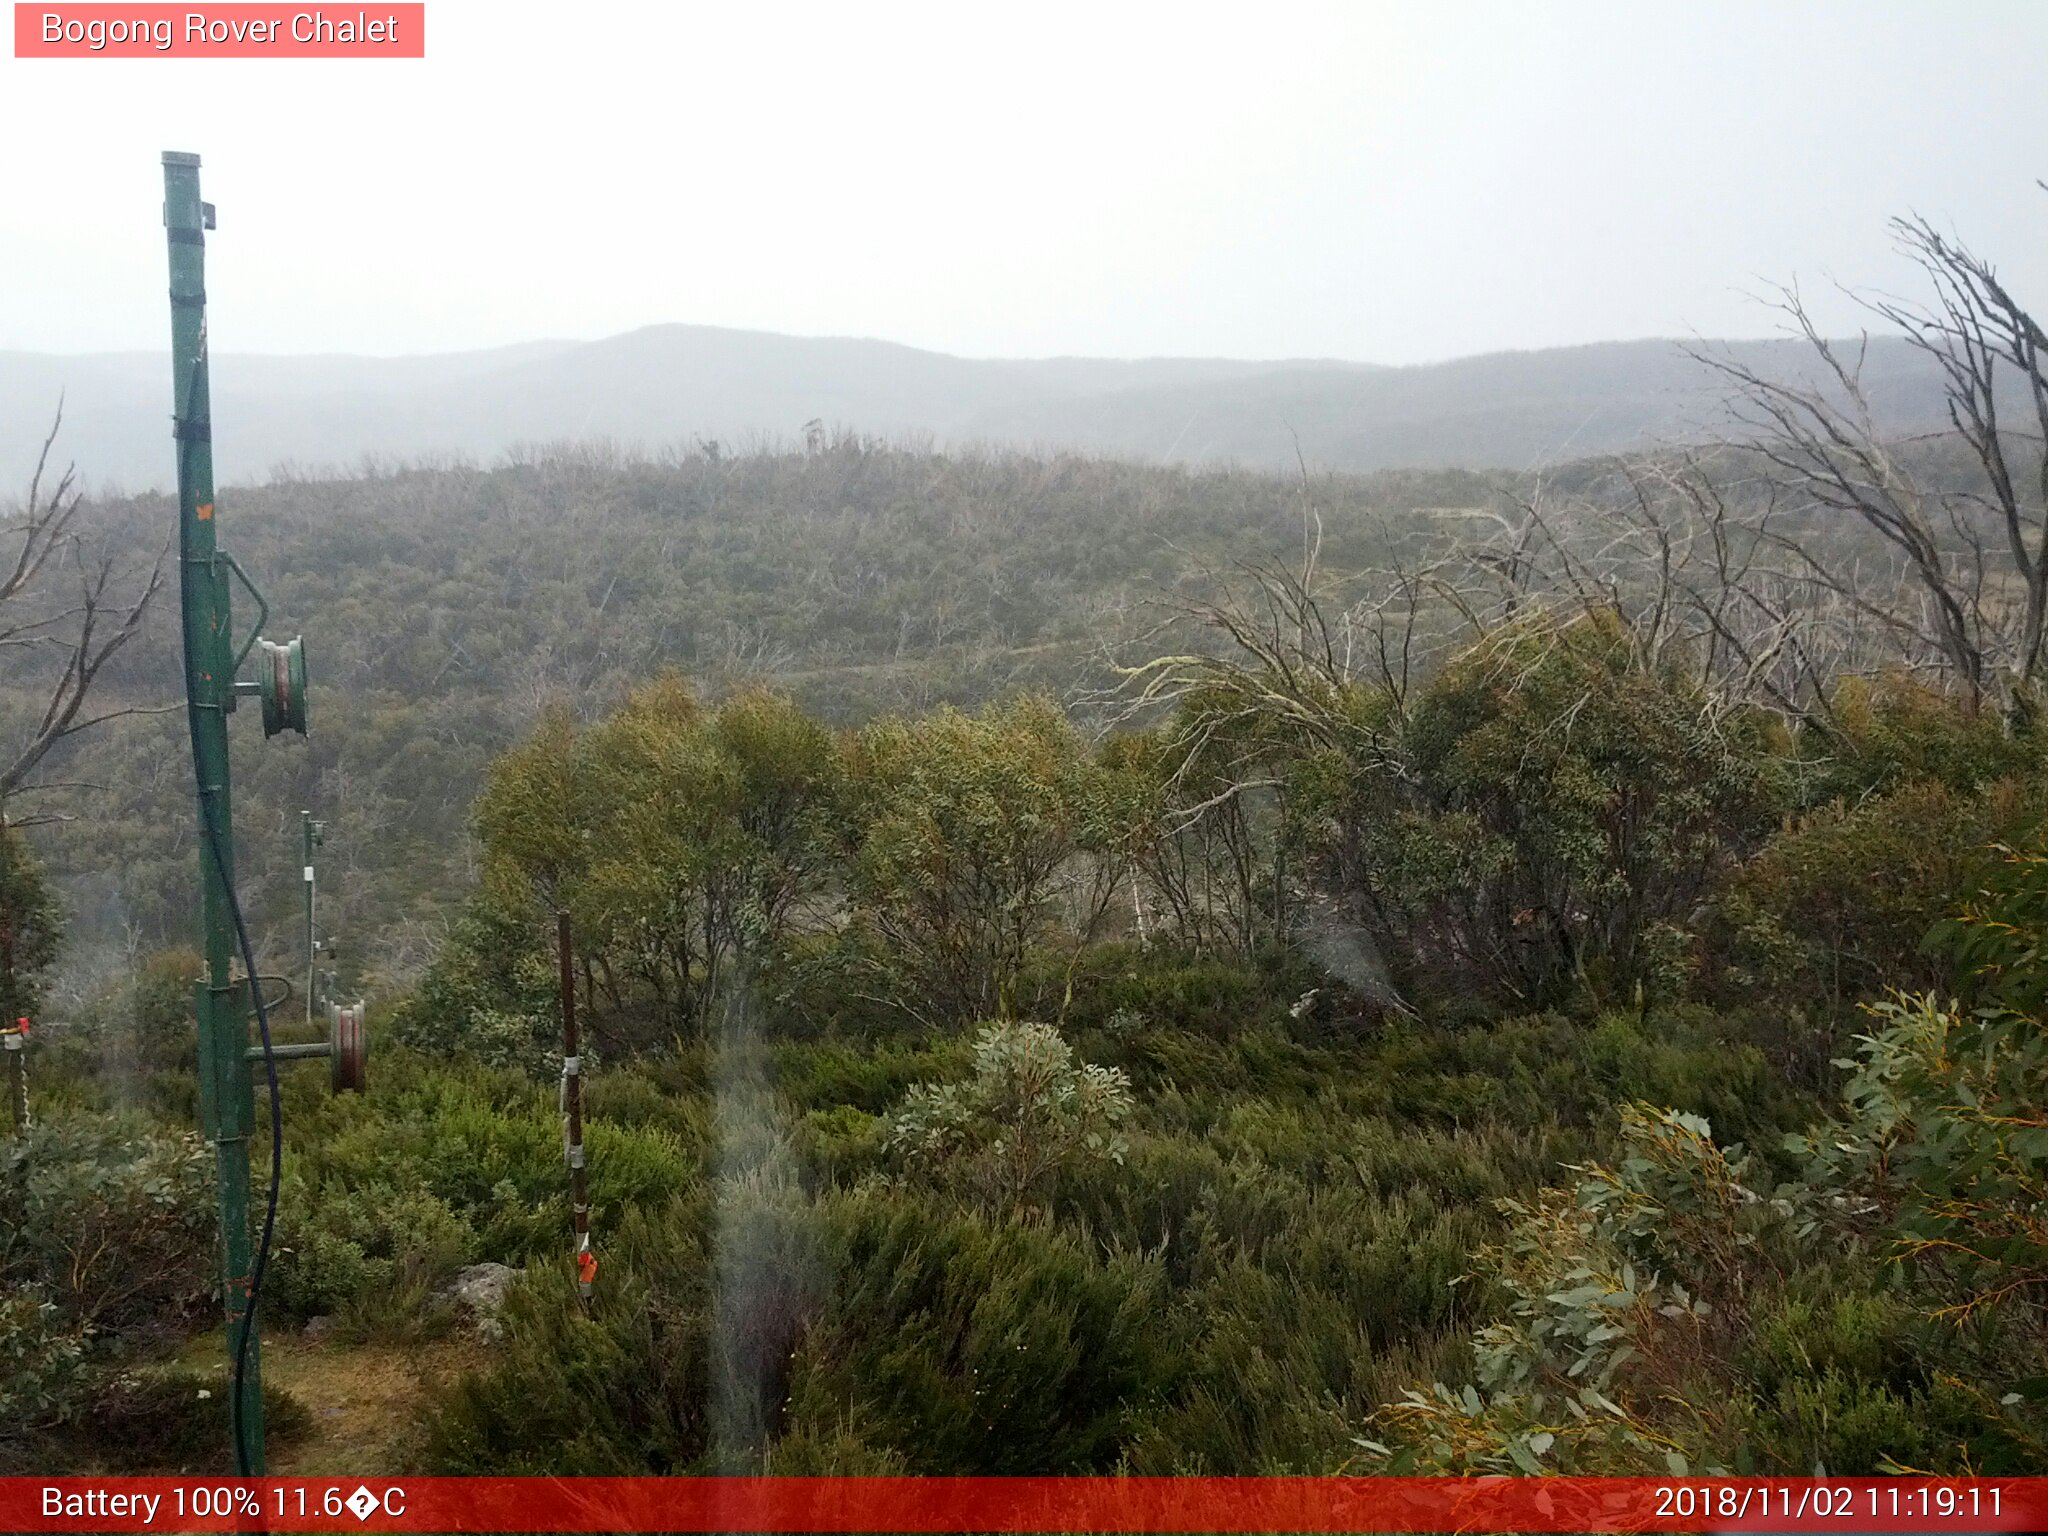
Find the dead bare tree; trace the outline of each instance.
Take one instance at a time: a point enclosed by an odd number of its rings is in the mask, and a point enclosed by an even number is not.
[[[52,451],[62,425],[61,403],[40,451],[25,504],[0,522],[0,652],[17,658],[8,673],[49,676],[23,738],[0,747],[0,815],[10,826],[62,818],[54,814],[14,816],[6,808],[16,795],[60,786],[35,781],[36,771],[59,744],[111,719],[151,711],[151,706],[126,704],[104,709],[90,708],[89,702],[107,664],[141,632],[146,611],[162,585],[169,544],[160,547],[138,586],[125,586],[123,552],[109,542],[90,538],[79,520],[86,501],[71,465],[48,484]]]
[[[1689,450],[1610,461],[1568,496],[1542,484],[1508,498],[1513,515],[1502,515],[1490,547],[1472,556],[1501,577],[1502,597],[1490,612],[1503,620],[1528,607],[1564,608],[1599,621],[1619,620],[1643,669],[1691,671],[1711,709],[1766,707],[1790,719],[1827,725],[1832,682],[1849,674],[1875,672],[1895,659],[1891,645],[1875,643],[1859,609],[1877,610],[1899,587],[1895,571],[1868,580],[1852,566],[1833,567],[1826,583],[1813,578],[1811,551],[1785,524],[1793,497],[1743,450]],[[1510,548],[1513,562],[1489,549]]]
[[[1939,369],[1950,426],[1971,459],[1970,485],[1949,484],[1913,464],[1879,428],[1863,375],[1868,340],[1852,349],[1824,337],[1795,285],[1780,290],[1774,303],[1820,365],[1815,378],[1789,380],[1769,375],[1725,352],[1696,347],[1690,354],[1730,382],[1732,409],[1755,453],[1816,511],[1847,513],[1878,538],[1897,563],[1893,590],[1860,582],[1812,540],[1780,536],[1778,543],[1808,586],[1888,633],[1907,668],[1938,671],[1972,703],[2000,703],[2015,724],[2034,708],[2042,678],[2048,597],[2048,335],[2003,285],[1991,265],[1917,215],[1892,221],[1897,246],[1922,272],[1933,295],[1927,303],[1865,293],[1850,295]],[[2018,401],[2026,426],[2001,420],[2001,410]]]

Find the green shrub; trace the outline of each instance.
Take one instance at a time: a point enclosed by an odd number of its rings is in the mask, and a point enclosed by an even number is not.
[[[403,999],[391,1018],[392,1041],[431,1056],[461,1058],[541,1077],[560,1059],[561,1026],[557,1017],[557,974],[553,957],[545,945],[539,912],[487,888],[476,896],[416,990]]]
[[[632,1207],[605,1236],[600,1283],[588,1314],[580,1307],[566,1263],[538,1263],[506,1299],[503,1336],[486,1368],[462,1379],[426,1418],[425,1461],[437,1473],[519,1475],[677,1474],[705,1470],[712,1443],[713,1367],[709,1294],[708,1205],[701,1191],[686,1197]]]
[[[39,1431],[73,1420],[86,1402],[85,1341],[79,1326],[62,1315],[58,1306],[34,1286],[17,1284],[0,1293],[0,1456],[18,1449]]]
[[[799,1421],[767,1451],[763,1461],[763,1476],[899,1477],[907,1474],[907,1463],[901,1455],[875,1445],[860,1410],[855,1407],[834,1420],[821,1413],[814,1418]]]
[[[775,1044],[768,1047],[769,1079],[779,1095],[800,1109],[824,1109],[848,1104],[871,1114],[882,1114],[895,1106],[916,1082],[955,1073],[965,1066],[970,1054],[967,1040],[951,1039],[918,1046],[889,1042],[823,1041],[801,1044]]]
[[[1380,1374],[1387,1358],[1343,1298],[1295,1280],[1282,1270],[1239,1258],[1228,1261],[1194,1293],[1181,1317],[1172,1373],[1131,1429],[1125,1460],[1140,1475],[1282,1475],[1325,1471],[1342,1456],[1348,1428],[1387,1388]]]
[[[758,1166],[738,1176],[721,1180],[714,1190],[710,1247],[715,1272],[710,1303],[712,1450],[716,1467],[735,1472],[757,1470],[772,1440],[787,1427],[790,1379],[802,1340],[821,1311],[829,1275],[818,1214],[792,1177],[785,1149],[777,1147]]]
[[[465,1245],[467,1260],[489,1259],[516,1264],[557,1249],[568,1229],[567,1178],[555,1095],[514,1070],[462,1069],[413,1056],[390,1065],[366,1095],[330,1098],[309,1083],[286,1104],[289,1176],[303,1185],[301,1236],[318,1224],[318,1213],[328,1201],[342,1201],[341,1230],[368,1235],[378,1223],[347,1203],[362,1197],[373,1212],[396,1191],[427,1197],[475,1236],[473,1242],[450,1240],[442,1249]],[[630,1204],[664,1197],[687,1182],[699,1164],[672,1124],[685,1124],[702,1136],[709,1117],[702,1107],[659,1123],[622,1125],[591,1118],[585,1132],[594,1223],[609,1226]],[[372,1244],[364,1256],[400,1257],[396,1249]],[[345,1249],[327,1255],[334,1263],[349,1264]],[[423,1217],[422,1232],[437,1231],[436,1219]]]
[[[1050,1227],[1000,1224],[971,1213],[934,1210],[899,1192],[873,1190],[827,1196],[819,1205],[825,1263],[832,1282],[820,1314],[799,1346],[789,1392],[792,1424],[836,1423],[858,1408],[869,1440],[918,1473],[1066,1473],[1111,1470],[1130,1415],[1148,1387],[1167,1377],[1157,1353],[1164,1276],[1156,1263],[1122,1253],[1097,1260],[1070,1236]]]
[[[7,945],[0,957],[0,1027],[12,1027],[20,1017],[40,1017],[47,971],[56,960],[62,937],[62,913],[57,899],[20,830],[0,816],[0,930],[6,931]]]
[[[814,933],[793,933],[775,954],[767,957],[754,978],[752,998],[760,1006],[763,1031],[774,1040],[804,1041],[850,1039],[881,1045],[899,1038],[921,1038],[931,1034],[931,1022],[900,1006],[898,962],[880,936],[861,924]]]
[[[2023,841],[2043,819],[2041,785],[2037,780],[2001,779],[1971,789],[1955,789],[1936,779],[1919,779],[1852,806],[1834,802],[1790,824],[1730,882],[1714,913],[1722,993],[1764,994],[1800,1008],[1815,1025],[1800,1067],[1813,1076],[1834,1052],[1833,1019],[1889,987],[1952,991],[1962,977],[1946,953],[1926,947],[1930,930],[1961,908],[1995,871],[1999,860],[1992,844]]]
[[[39,1285],[72,1326],[88,1332],[170,1331],[203,1313],[214,1290],[215,1197],[212,1153],[196,1134],[164,1131],[137,1117],[75,1114],[39,1121],[25,1134],[0,1142],[0,1283]]]
[[[587,1123],[621,1129],[665,1131],[686,1148],[703,1148],[713,1137],[708,1110],[707,1082],[697,1062],[663,1058],[640,1058],[619,1068],[586,1072],[583,1088],[583,1110]]]
[[[1644,1473],[1660,1467],[1679,1475],[1720,1465],[1728,1394],[1710,1387],[1698,1362],[1714,1357],[1718,1335],[1743,1324],[1747,1264],[1779,1216],[1744,1185],[1745,1163],[1714,1144],[1705,1121],[1634,1105],[1623,1112],[1623,1143],[1617,1164],[1582,1166],[1578,1186],[1503,1205],[1515,1222],[1505,1238],[1478,1255],[1508,1299],[1507,1314],[1474,1336],[1474,1383],[1413,1388],[1375,1416],[1389,1443],[1359,1442],[1391,1470],[1445,1473]]]
[[[293,1182],[283,1203],[279,1239],[272,1260],[277,1307],[287,1316],[346,1313],[354,1320],[392,1325],[417,1313],[428,1295],[479,1251],[472,1225],[437,1196],[416,1188],[399,1189],[383,1182],[353,1189],[330,1183],[316,1192]]]
[[[1062,1026],[1075,1033],[1100,1028],[1119,1013],[1148,1030],[1229,1040],[1251,1025],[1272,1022],[1285,1016],[1286,1007],[1304,988],[1286,994],[1267,968],[1240,958],[1181,953],[1169,948],[1146,949],[1128,941],[1089,946],[1078,954],[1041,955],[1026,971],[1018,992],[1024,1006],[1046,1017],[1063,1012]]]
[[[1617,1002],[1640,992],[1656,1001],[1683,995],[1694,960],[1681,930],[1730,864],[1763,841],[1783,798],[1764,718],[1721,706],[1686,670],[1644,666],[1636,636],[1613,613],[1568,618],[1539,614],[1494,630],[1432,677],[1339,773],[1325,764],[1305,785],[1328,828],[1318,848],[1326,887],[1361,920],[1411,991],[1432,996],[1477,991],[1504,1001],[1548,1003],[1578,989]]]
[[[110,1371],[99,1383],[86,1421],[66,1436],[63,1455],[80,1472],[91,1466],[120,1474],[212,1472],[219,1468],[231,1431],[226,1371],[203,1373],[183,1368]],[[263,1388],[265,1443],[273,1450],[295,1446],[311,1436],[315,1423],[309,1411],[290,1393],[268,1381]]]
[[[2010,731],[1997,710],[1969,708],[1961,697],[1893,673],[1875,678],[1846,677],[1832,691],[1825,725],[1809,727],[1797,737],[1797,784],[1800,803],[1811,810],[1836,802],[1859,803],[1918,782],[1933,782],[1963,796],[1999,780],[2031,775],[2042,767],[2044,741],[2031,731]]]
[[[985,1026],[974,1040],[972,1076],[962,1082],[913,1086],[890,1124],[887,1143],[911,1172],[931,1177],[999,1209],[1014,1209],[1044,1196],[1050,1185],[1069,1165],[1093,1159],[1121,1163],[1128,1148],[1122,1130],[1133,1109],[1129,1081],[1122,1070],[1076,1063],[1071,1048],[1051,1026],[1034,1023],[998,1023]]]
[[[1839,1262],[1800,1273],[1782,1299],[1759,1317],[1739,1368],[1751,1406],[1741,1437],[1752,1466],[1797,1474],[1822,1466],[1832,1475],[1872,1475],[1907,1468],[1953,1465],[1957,1448],[1967,1446],[1970,1462],[1983,1471],[2020,1469],[2014,1443],[1984,1393],[1965,1386],[1963,1375],[1975,1375],[1961,1337],[1928,1321],[1897,1288],[1875,1292],[1867,1288],[1881,1276]]]
[[[189,948],[158,951],[86,1000],[74,1013],[71,1027],[34,1041],[31,1062],[33,1100],[42,1107],[75,1085],[77,1102],[99,1109],[137,1110],[178,1125],[198,1121],[197,1045],[194,987],[203,967],[201,957]]]
[[[804,1162],[824,1182],[846,1186],[881,1172],[886,1163],[888,1126],[884,1118],[866,1113],[854,1105],[842,1105],[831,1110],[810,1110],[797,1128],[796,1143]]]
[[[1901,998],[1876,1006],[1879,1026],[1860,1041],[1860,1058],[1844,1090],[1850,1113],[1791,1141],[1807,1162],[1802,1198],[1816,1209],[1811,1219],[1877,1238],[1911,1267],[1933,1313],[1954,1322],[1996,1322],[2037,1346],[2048,1334],[2048,1235],[2039,1219],[2048,1185],[2048,1054],[2039,1017],[1992,1008],[1961,1015],[1924,998]]]
[[[1609,1010],[1588,1022],[1557,1013],[1513,1015],[1462,1028],[1407,1023],[1387,1028],[1356,1071],[1383,1085],[1376,1110],[1404,1123],[1466,1128],[1494,1122],[1552,1136],[1562,1157],[1588,1151],[1586,1132],[1612,1133],[1617,1105],[1637,1098],[1699,1114],[1751,1144],[1803,1122],[1812,1107],[1788,1086],[1739,1025],[1694,1006],[1651,1009],[1647,1016]]]
[[[927,1472],[1108,1470],[1114,1463],[1127,1408],[1161,1372],[1152,1359],[1162,1293],[1157,1266],[1131,1258],[1093,1259],[1073,1239],[1052,1229],[991,1224],[966,1212],[929,1210],[899,1192],[830,1193],[814,1205],[786,1186],[751,1178],[721,1183],[721,1194],[631,1211],[606,1242],[596,1302],[586,1317],[560,1265],[541,1264],[507,1302],[505,1338],[489,1366],[454,1389],[429,1420],[429,1461],[442,1472],[682,1472],[784,1465],[780,1457],[850,1456],[853,1465]]]
[[[27,1475],[213,1470],[218,1467],[229,1430],[224,1376],[171,1369],[127,1369],[97,1353],[83,1331],[32,1286],[0,1291],[0,1472]],[[311,1431],[311,1418],[299,1403],[274,1385],[265,1385],[266,1430],[273,1445],[292,1445]]]
[[[563,1266],[541,1263],[507,1301],[504,1339],[490,1368],[464,1381],[439,1408],[430,1423],[429,1461],[444,1472],[667,1473],[758,1469],[769,1442],[785,1425],[788,1376],[801,1338],[822,1303],[819,1223],[800,1191],[777,1177],[748,1176],[719,1182],[714,1193],[635,1207],[605,1239],[600,1284],[588,1315],[577,1305]]]
[[[852,739],[846,755],[852,831],[846,870],[855,923],[879,941],[883,964],[865,991],[881,991],[930,1024],[949,1026],[1012,1012],[1020,976],[1034,948],[1066,925],[1085,932],[1098,917],[1109,886],[1098,878],[1083,892],[1071,888],[1075,859],[1116,834],[1104,822],[1103,776],[1071,721],[1049,698],[1025,697],[969,715],[944,707],[918,719],[887,718],[869,723]]]

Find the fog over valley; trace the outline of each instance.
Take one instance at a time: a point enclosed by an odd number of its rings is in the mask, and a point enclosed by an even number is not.
[[[301,471],[413,460],[490,462],[512,448],[595,438],[652,451],[715,440],[731,447],[802,443],[808,429],[847,430],[946,448],[981,446],[1104,454],[1148,462],[1285,469],[1518,468],[1708,437],[1723,424],[1720,384],[1685,353],[1685,346],[1722,348],[1774,376],[1811,378],[1815,360],[1791,339],[1724,344],[1651,340],[1483,355],[1439,364],[1390,367],[1327,360],[1111,359],[971,360],[884,342],[664,324],[592,342],[540,341],[487,351],[395,358],[218,354],[212,360],[217,452],[225,483],[249,483],[288,463]],[[56,400],[65,401],[64,453],[96,483],[136,490],[166,486],[176,465],[168,434],[166,365],[160,354],[0,355],[0,483],[23,480]],[[1893,336],[1871,342],[1863,375],[1883,427],[1918,432],[1946,422],[1938,367]]]

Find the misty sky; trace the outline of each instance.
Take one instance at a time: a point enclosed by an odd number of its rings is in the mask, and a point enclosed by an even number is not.
[[[1620,337],[1765,334],[1771,318],[1743,294],[1774,278],[1905,284],[1882,227],[1887,214],[1916,208],[1957,230],[2042,309],[2048,298],[2048,97],[2041,88],[2048,4],[1650,4],[1117,4],[776,5],[429,0],[426,61],[0,60],[0,350],[161,349],[168,333],[158,151],[198,150],[221,221],[208,258],[215,349],[405,353],[606,334],[666,320],[889,339],[969,355],[1329,356],[1394,363]]]

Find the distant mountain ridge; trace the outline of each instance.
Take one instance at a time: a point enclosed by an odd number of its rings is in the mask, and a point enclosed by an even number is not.
[[[1087,452],[1151,461],[1286,468],[1299,457],[1317,469],[1519,467],[1700,435],[1719,419],[1717,384],[1672,341],[1629,341],[1478,356],[1402,368],[1331,360],[1113,359],[968,359],[877,340],[801,337],[691,325],[658,325],[594,341],[540,341],[480,351],[410,357],[219,355],[212,359],[217,473],[224,485],[269,479],[279,466],[355,468],[364,458],[468,457],[487,462],[517,445],[596,437],[648,447],[706,439],[732,444],[800,440],[808,422],[954,447],[979,444]],[[146,352],[77,355],[0,352],[0,495],[17,493],[60,393],[67,411],[61,451],[93,483],[139,491],[170,482],[168,357]],[[1938,373],[1900,338],[1872,339],[1865,374],[1883,426],[1907,432],[1943,423]],[[1768,373],[1805,373],[1810,353],[1794,340],[1715,342]]]

